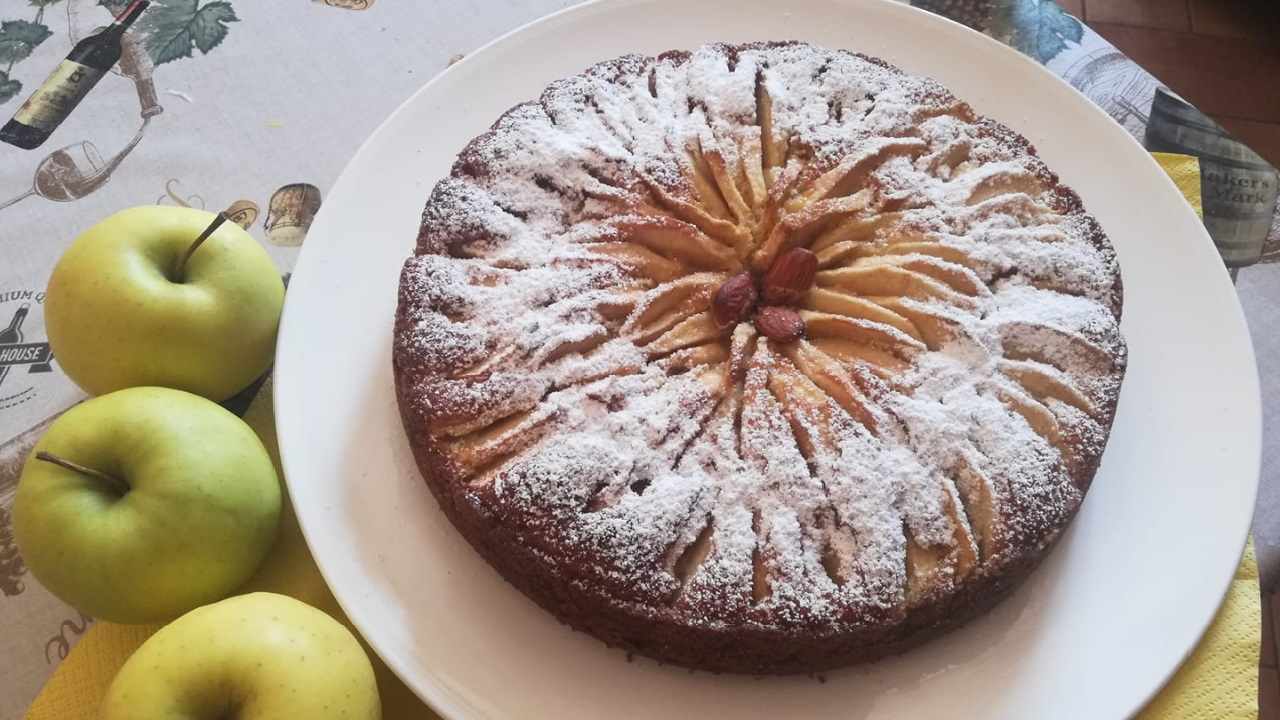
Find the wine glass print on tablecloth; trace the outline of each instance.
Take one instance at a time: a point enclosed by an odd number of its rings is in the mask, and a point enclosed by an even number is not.
[[[46,156],[37,167],[31,188],[0,203],[0,211],[32,195],[59,202],[70,202],[91,194],[107,182],[112,174],[143,138],[153,118],[163,112],[153,80],[155,66],[194,56],[196,48],[205,55],[221,44],[229,30],[229,24],[239,21],[231,2],[225,1],[213,3],[156,4],[150,7],[136,25],[121,36],[121,57],[111,73],[133,80],[139,100],[141,124],[129,142],[104,163],[91,141],[73,143]],[[18,97],[23,84],[11,76],[14,65],[30,56],[34,49],[54,35],[44,22],[47,8],[64,2],[68,37],[73,44],[97,31],[99,24],[122,11],[128,4],[127,0],[30,0],[37,9],[33,20],[6,20],[0,34],[7,33],[0,43],[0,62],[7,62],[8,67],[0,72],[0,104]],[[79,147],[81,158],[68,163],[68,157],[74,157]],[[70,164],[78,170],[58,170]]]

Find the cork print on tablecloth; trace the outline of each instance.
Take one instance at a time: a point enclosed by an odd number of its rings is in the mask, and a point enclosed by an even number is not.
[[[22,462],[51,420],[84,398],[50,356],[44,329],[43,290],[52,266],[77,233],[125,206],[155,203],[224,210],[259,238],[284,274],[289,273],[327,187],[370,132],[405,98],[454,58],[521,24],[573,4],[576,0],[531,0],[519,3],[463,3],[438,0],[393,3],[370,0],[315,0],[293,3],[253,0],[154,0],[140,21],[124,35],[122,59],[43,146],[30,152],[0,145],[0,471],[0,652],[7,669],[0,677],[0,720],[16,718],[91,621],[44,590],[27,571],[12,538],[9,514]],[[1151,149],[1197,154],[1205,167],[1206,224],[1232,266],[1280,259],[1280,222],[1275,222],[1275,171],[1175,95],[1052,0],[900,0],[968,25],[1027,54],[1081,90]],[[0,0],[0,116],[10,117],[76,42],[104,26],[127,4],[124,0]],[[424,199],[434,178],[422,178]]]

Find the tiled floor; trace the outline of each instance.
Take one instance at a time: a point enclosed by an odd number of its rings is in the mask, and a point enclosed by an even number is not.
[[[1094,29],[1272,163],[1280,167],[1280,3],[1275,0],[1059,0],[1066,9],[1083,18]]]
[[[1215,118],[1224,127],[1272,163],[1280,167],[1280,3],[1275,0],[1057,0],[1066,9],[1077,16],[1187,100]],[[1280,593],[1266,592],[1263,596],[1263,647],[1259,665],[1259,719],[1280,720],[1280,674],[1277,649],[1280,641]]]

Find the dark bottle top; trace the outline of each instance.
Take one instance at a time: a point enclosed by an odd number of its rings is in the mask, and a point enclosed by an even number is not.
[[[22,342],[23,338],[21,327],[29,312],[29,304],[24,303],[14,314],[7,328],[0,329],[0,346],[7,345],[16,345]],[[0,365],[0,382],[2,384],[10,369],[7,365]]]
[[[23,304],[16,312],[7,328],[0,330],[0,344],[19,344],[22,340],[21,327],[25,319],[29,312],[29,304]]]
[[[0,131],[0,140],[25,149],[32,149],[42,144],[107,72],[119,61],[122,50],[121,37],[149,5],[148,0],[134,0],[107,28],[80,41],[46,80],[19,109],[12,119]]]

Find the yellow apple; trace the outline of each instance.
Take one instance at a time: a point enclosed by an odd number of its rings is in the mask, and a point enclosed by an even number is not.
[[[372,663],[352,633],[328,615],[295,599],[271,593],[255,593],[227,599],[192,611],[159,630],[130,657],[111,684],[101,709],[101,720],[264,720],[378,720],[382,714]]]
[[[102,221],[79,236],[55,266],[48,286],[45,310],[48,337],[55,357],[71,379],[91,394],[102,394],[128,387],[151,385],[178,388],[218,401],[229,398],[267,370],[272,361],[284,291],[280,275],[263,247],[235,223],[225,223],[202,243],[180,270],[183,256],[216,215],[189,208],[150,206],[127,209]]]
[[[91,616],[120,623],[162,622],[236,591],[255,571],[273,545],[282,505],[282,493],[271,458],[256,434],[241,419],[207,399],[178,390],[145,387],[124,390],[88,400],[62,414],[36,444],[20,478],[13,511],[14,534],[25,562],[37,579],[57,596]]]

